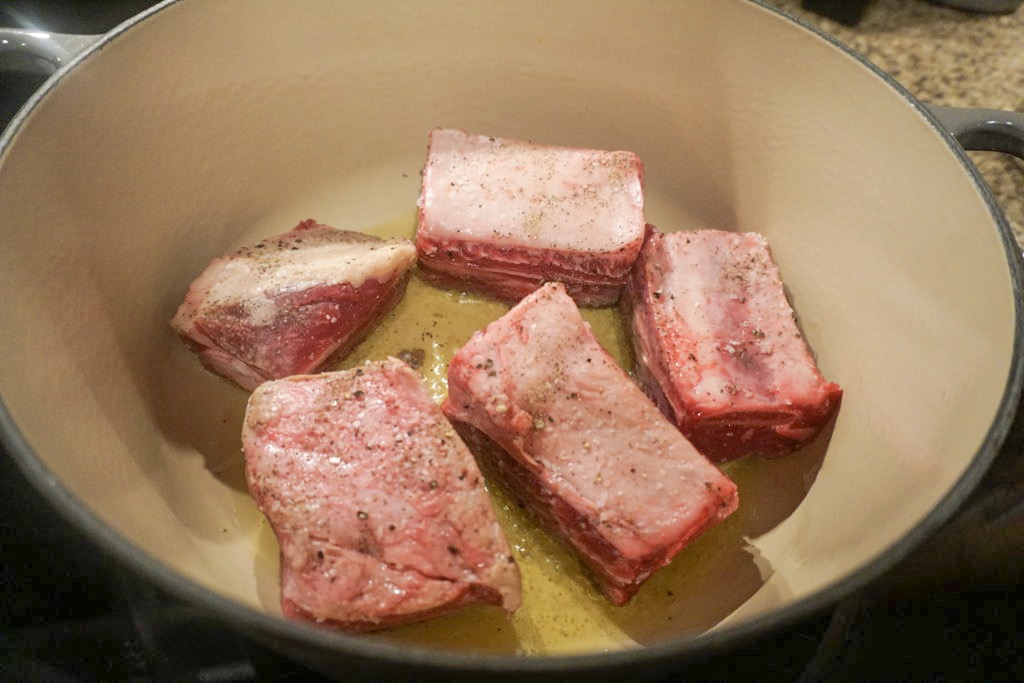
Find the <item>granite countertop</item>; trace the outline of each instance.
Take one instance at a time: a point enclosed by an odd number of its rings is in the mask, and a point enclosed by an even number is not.
[[[804,9],[801,0],[768,0],[774,5],[822,29],[864,56],[907,88],[913,95],[926,102],[944,105],[1024,111],[1024,6],[1009,14],[995,15],[969,13],[919,0],[874,0],[869,3],[857,26],[849,27]],[[1005,213],[1019,242],[1024,248],[1024,161],[996,152],[969,152]]]

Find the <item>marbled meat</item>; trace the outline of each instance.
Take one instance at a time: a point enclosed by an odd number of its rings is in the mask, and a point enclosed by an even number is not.
[[[548,283],[527,297],[504,316],[476,334],[455,354],[448,371],[449,396],[442,407],[482,462],[493,466],[517,497],[527,503],[544,526],[568,542],[591,571],[600,590],[616,605],[625,603],[651,574],[669,562],[688,542],[735,511],[738,501],[736,486],[690,444],[603,349],[561,284]]]
[[[511,302],[517,301],[548,280],[562,282],[579,305],[597,306],[615,304],[642,243],[644,230],[641,160],[632,152],[546,146],[524,141],[477,135],[454,129],[433,129],[420,194],[417,246],[423,276],[442,286],[473,291]]]
[[[250,391],[266,380],[313,372],[326,364],[344,357],[397,302],[404,292],[407,272],[415,262],[415,246],[408,240],[384,240],[357,232],[339,230],[307,219],[287,233],[260,241],[213,261],[192,285],[170,324],[206,367]]]
[[[520,576],[472,455],[440,411],[420,377],[401,361],[392,358],[345,371],[294,377],[263,383],[250,397],[243,432],[248,488],[278,537],[281,555],[281,603],[284,614],[350,631],[367,631],[434,617],[470,603],[490,603],[514,612],[521,602]]]
[[[755,453],[771,456],[785,455],[814,437],[839,408],[842,392],[838,385],[823,379],[796,324],[794,313],[785,295],[780,273],[763,235],[707,230],[663,234],[651,226],[622,301],[632,334],[638,375],[651,395],[693,444],[712,460],[725,460]]]

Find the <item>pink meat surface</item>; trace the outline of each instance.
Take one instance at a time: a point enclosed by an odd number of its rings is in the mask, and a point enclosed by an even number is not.
[[[275,531],[281,550],[281,600],[284,614],[352,631],[367,631],[432,617],[471,603],[491,603],[513,612],[521,602],[519,572],[495,515],[474,458],[434,402],[419,376],[396,358],[346,371],[294,377],[262,384],[250,397],[243,432],[247,480],[251,494]]]
[[[507,314],[473,336],[455,355],[448,370],[449,397],[442,407],[483,462],[491,463],[518,497],[526,502],[545,526],[567,541],[578,553],[611,603],[623,605],[652,573],[669,562],[684,545],[737,509],[737,487],[680,434],[600,345],[561,284],[550,283],[525,298]]]
[[[331,360],[345,356],[398,301],[404,292],[407,273],[415,261],[415,248],[409,240],[382,240],[362,233],[339,230],[307,219],[287,233],[260,241],[213,261],[192,285],[170,324],[206,367],[250,391],[266,380],[313,372]]]
[[[470,290],[514,303],[547,281],[563,282],[571,296],[580,304],[595,306],[615,304],[642,243],[644,232],[642,180],[643,170],[639,158],[631,152],[565,148],[473,134],[453,129],[432,130],[419,203],[417,246],[423,275],[441,286]]]
[[[658,403],[691,442],[711,459],[725,460],[755,453],[771,456],[786,454],[813,438],[838,410],[842,392],[839,386],[823,379],[796,325],[794,313],[787,300],[780,274],[764,237],[755,233],[734,233],[712,230],[662,234],[651,225],[643,248],[622,300],[632,332],[638,375]]]

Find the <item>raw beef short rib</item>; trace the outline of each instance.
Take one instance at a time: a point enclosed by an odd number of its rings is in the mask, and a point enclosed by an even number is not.
[[[519,574],[472,455],[434,402],[420,377],[401,361],[390,359],[345,371],[287,378],[262,384],[250,397],[243,432],[247,482],[251,493],[277,535],[281,552],[281,601],[284,614],[352,631],[367,631],[433,617],[471,603],[490,603],[514,612],[521,602]]]
[[[738,502],[736,486],[689,443],[602,348],[561,284],[549,283],[527,297],[504,316],[476,334],[455,354],[448,371],[449,396],[441,408],[453,420],[481,461],[492,464],[515,494],[529,505],[544,526],[567,541],[591,571],[600,589],[616,606],[625,603],[654,571],[667,564],[685,544],[735,511]]]
[[[615,304],[644,238],[642,163],[633,152],[565,148],[473,134],[453,129],[432,130],[420,197],[417,247],[423,275],[440,286],[470,290],[514,303],[547,281],[563,282],[571,296],[581,305],[597,306]]]
[[[784,291],[781,277],[764,237],[756,233],[735,233],[707,230],[663,234],[651,226],[622,300],[631,331],[637,364],[637,374],[659,406],[674,420],[684,435],[708,457],[720,461],[755,453],[771,456],[786,454],[813,438],[839,408],[842,392],[839,386],[823,379],[799,330]]]
[[[403,294],[408,271],[415,261],[415,248],[409,240],[384,240],[357,232],[343,231],[307,219],[287,233],[246,246],[231,254],[214,260],[192,285],[170,324],[208,369],[251,391],[263,381],[316,371],[320,367],[347,354],[386,313],[391,310]]]

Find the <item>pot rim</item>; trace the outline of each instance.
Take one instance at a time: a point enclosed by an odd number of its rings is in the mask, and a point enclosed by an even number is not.
[[[193,604],[203,606],[235,627],[280,642],[309,645],[344,656],[379,659],[395,663],[451,671],[509,673],[580,673],[673,660],[678,661],[703,659],[818,612],[873,581],[892,568],[948,520],[977,485],[998,452],[1014,420],[1024,384],[1024,259],[1007,220],[979,173],[962,148],[925,107],[897,81],[849,47],[801,19],[762,0],[744,0],[780,16],[809,31],[860,63],[896,91],[943,139],[981,194],[1003,243],[1015,299],[1014,350],[1007,381],[994,419],[969,465],[947,493],[922,520],[875,557],[846,576],[789,605],[735,625],[657,645],[611,652],[533,657],[435,651],[369,640],[277,617],[227,598],[173,570],[107,525],[58,480],[55,474],[36,456],[0,396],[0,447],[14,459],[30,483],[68,520],[108,554],[174,596]],[[0,136],[0,174],[7,150],[31,113],[74,67],[138,24],[184,0],[164,0],[115,27],[48,78],[17,113]]]

